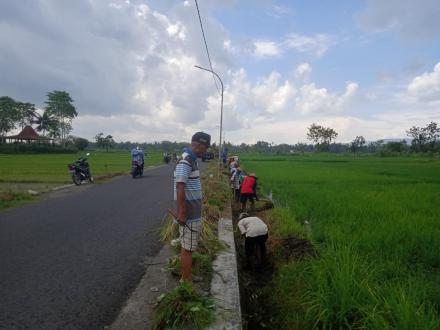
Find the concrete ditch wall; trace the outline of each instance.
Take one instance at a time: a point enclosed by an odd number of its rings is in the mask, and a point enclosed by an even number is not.
[[[220,240],[225,244],[227,248],[221,252],[213,263],[213,276],[211,284],[211,295],[216,303],[216,309],[217,321],[208,329],[213,330],[221,330],[225,329],[242,330],[240,299],[237,264],[237,259],[233,231],[232,216],[229,218],[221,218],[218,223],[218,235]]]

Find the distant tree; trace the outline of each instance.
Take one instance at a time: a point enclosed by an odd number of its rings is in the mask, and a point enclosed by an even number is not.
[[[114,145],[115,141],[114,141],[112,136],[110,135],[104,136],[104,133],[100,133],[95,136],[96,144],[99,147],[105,148],[108,153],[109,148],[110,148]]]
[[[11,130],[15,128],[15,124],[19,118],[19,114],[17,108],[17,102],[10,97],[6,96],[2,96],[0,99],[0,141],[4,141],[4,136]]]
[[[364,137],[362,136],[356,136],[356,138],[350,143],[350,147],[349,147],[352,152],[355,153],[361,150],[364,146],[366,142]]]
[[[313,123],[308,129],[307,138],[315,143],[316,143],[318,149],[324,151],[328,151],[330,146],[331,142],[337,138],[338,134],[336,131],[331,128],[327,128]]]
[[[415,151],[423,151],[427,141],[427,138],[426,133],[424,129],[420,127],[413,126],[413,127],[406,131],[407,135],[408,136],[412,138],[412,149]]]
[[[407,147],[407,142],[404,140],[400,141],[395,141],[389,142],[383,145],[383,151],[386,152],[401,153],[407,151],[408,145]]]
[[[270,151],[270,147],[271,147],[270,143],[263,141],[257,141],[257,142],[254,147],[256,152],[263,153],[268,153]]]
[[[16,105],[18,113],[18,122],[20,126],[23,130],[24,126],[31,125],[36,116],[36,109],[34,104],[26,102],[27,103],[21,102],[17,102]]]
[[[88,147],[89,143],[89,141],[87,139],[79,137],[74,137],[73,139],[73,143],[78,150],[83,150]]]
[[[54,116],[58,123],[56,127],[58,132],[50,132],[54,135],[60,137],[63,144],[65,144],[66,139],[68,135],[72,129],[71,123],[73,119],[77,116],[76,110],[73,104],[73,101],[68,92],[55,90],[47,94],[48,98],[46,102],[46,110],[50,115]]]
[[[407,135],[412,138],[411,146],[414,151],[422,152],[435,149],[436,142],[440,135],[440,128],[437,123],[431,122],[425,127],[418,127],[414,126],[410,128],[410,129],[406,131]]]
[[[429,150],[434,151],[437,139],[440,137],[440,128],[436,122],[430,122],[424,129],[425,133],[427,137],[429,148]]]
[[[295,144],[294,149],[300,152],[302,153],[300,154],[304,154],[306,150],[307,152],[308,146],[306,143],[297,142],[299,143]]]

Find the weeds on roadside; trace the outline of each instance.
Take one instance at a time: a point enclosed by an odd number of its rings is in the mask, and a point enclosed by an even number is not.
[[[25,193],[9,192],[0,192],[0,210],[6,208],[13,206],[22,202],[31,200],[34,198],[29,194]]]
[[[215,319],[214,310],[215,306],[212,299],[198,295],[191,284],[183,283],[170,292],[161,296],[158,304],[155,309],[154,322],[153,329],[157,330],[166,329],[182,329],[186,327],[189,329],[203,329],[212,323]]]

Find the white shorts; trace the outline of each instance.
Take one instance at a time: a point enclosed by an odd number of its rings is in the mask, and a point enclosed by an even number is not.
[[[182,248],[188,251],[192,252],[196,250],[198,245],[198,241],[202,226],[202,222],[201,220],[197,220],[190,223],[186,226],[179,226],[180,238],[180,240]]]

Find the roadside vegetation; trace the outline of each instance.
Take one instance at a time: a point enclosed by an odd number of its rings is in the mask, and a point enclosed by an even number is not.
[[[215,306],[213,300],[209,297],[210,285],[213,273],[212,264],[219,252],[224,248],[218,237],[217,222],[227,211],[230,199],[230,193],[227,178],[218,172],[218,166],[216,162],[210,162],[202,172],[203,204],[202,211],[203,221],[202,230],[197,251],[193,253],[193,275],[200,277],[202,281],[189,285],[184,283],[165,295],[161,296],[155,310],[155,329],[203,329],[215,320]],[[180,279],[180,244],[175,240],[179,237],[178,227],[169,216],[161,230],[161,240],[167,243],[173,243],[176,255],[169,259],[166,270],[174,276]]]
[[[302,156],[263,156],[242,155],[240,161],[246,170],[257,173],[261,190],[275,199],[275,210],[259,214],[267,221],[270,231],[268,245],[271,264],[271,273],[258,282],[254,292],[254,303],[260,304],[256,313],[247,316],[251,324],[272,329],[340,329],[440,329],[440,229],[438,222],[440,215],[440,160],[434,158],[406,157],[390,158],[313,154]]]

